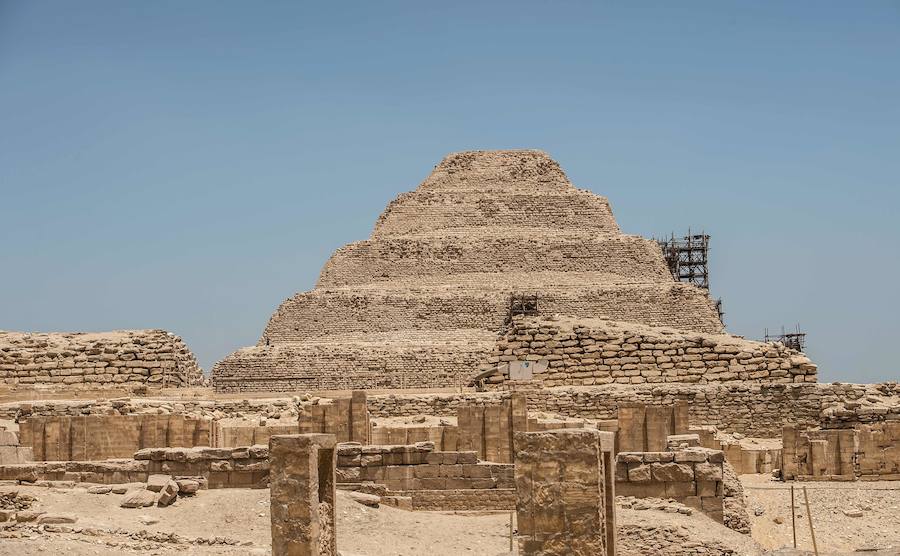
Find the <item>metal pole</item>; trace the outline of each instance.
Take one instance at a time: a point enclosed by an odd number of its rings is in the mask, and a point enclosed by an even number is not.
[[[804,486],[803,489],[806,511],[808,519],[810,530],[813,547],[815,556],[819,555],[817,548],[817,545],[815,537],[813,523],[809,505],[807,491],[806,486]]]
[[[790,491],[791,499],[792,528],[793,534],[793,548],[797,549],[796,521],[795,523],[795,498],[794,485],[791,485]]]

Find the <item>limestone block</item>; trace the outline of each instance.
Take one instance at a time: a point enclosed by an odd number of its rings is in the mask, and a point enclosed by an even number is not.
[[[119,505],[124,508],[132,508],[152,506],[156,503],[157,495],[155,492],[143,488],[141,489],[135,489],[126,493]]]

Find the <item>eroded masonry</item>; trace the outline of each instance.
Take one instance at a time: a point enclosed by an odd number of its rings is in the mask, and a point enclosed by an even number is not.
[[[748,511],[745,477],[767,474],[767,489],[785,488],[784,481],[877,483],[900,480],[900,384],[819,384],[815,362],[782,342],[756,342],[726,333],[706,289],[674,280],[657,242],[620,233],[606,199],[572,186],[556,163],[540,151],[464,152],[447,156],[418,188],[395,199],[379,218],[369,239],[340,248],[325,265],[316,288],[286,300],[271,318],[257,346],[239,349],[215,365],[208,388],[187,346],[177,336],[158,330],[81,334],[0,333],[0,483],[25,488],[42,485],[107,496],[111,505],[127,508],[186,506],[227,489],[270,489],[269,514],[250,512],[267,520],[268,541],[245,541],[266,553],[333,556],[354,527],[340,504],[388,505],[405,512],[474,511],[509,516],[509,544],[521,554],[721,555],[752,554],[749,537],[757,511]],[[28,508],[34,501],[0,490],[0,535],[75,534],[76,516],[59,516]],[[507,551],[505,525],[502,546],[491,545],[489,554]],[[657,525],[669,515],[683,520],[676,526]],[[655,512],[649,522],[634,516],[641,511]],[[241,523],[226,532],[240,539]],[[161,542],[179,544],[172,532]],[[366,530],[375,539],[388,532]]]
[[[475,368],[489,360],[500,332],[510,324],[511,301],[518,296],[535,296],[540,314],[612,319],[654,326],[667,326],[702,334],[719,334],[723,330],[715,308],[704,290],[674,281],[656,241],[621,233],[605,198],[573,186],[555,161],[540,151],[461,152],[446,157],[416,190],[401,195],[381,214],[369,239],[339,248],[323,267],[316,289],[286,299],[271,318],[256,346],[239,350],[215,365],[212,377],[217,391],[274,391],[318,389],[451,387],[467,384]]]

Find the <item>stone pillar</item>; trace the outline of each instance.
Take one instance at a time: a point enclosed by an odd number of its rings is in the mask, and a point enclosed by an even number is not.
[[[618,405],[617,420],[618,418],[618,450],[626,452],[646,450],[646,433],[645,429],[646,413],[646,407],[642,404],[623,404]]]
[[[369,444],[370,425],[367,407],[367,395],[365,390],[356,390],[352,392],[350,410],[350,441],[355,442],[365,445]]]
[[[302,434],[298,435],[278,435],[270,437],[269,448],[272,549],[272,556],[336,556],[335,519],[335,482],[334,477],[336,457],[335,436],[326,434]]]
[[[603,478],[605,502],[604,510],[606,541],[606,556],[617,556],[617,529],[615,517],[615,471],[616,467],[615,454],[615,432],[600,431],[600,447],[603,464],[602,472]]]
[[[606,555],[605,481],[600,432],[592,429],[564,429],[551,431],[516,433],[515,438],[515,474],[517,493],[517,517],[519,529],[519,544],[521,556],[554,555]]]

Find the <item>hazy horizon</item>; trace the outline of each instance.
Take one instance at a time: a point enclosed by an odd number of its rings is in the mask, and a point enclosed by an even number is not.
[[[0,2],[0,228],[4,246],[0,277],[0,330],[63,331],[163,328],[183,337],[205,370],[233,350],[256,343],[271,313],[292,294],[312,288],[325,261],[340,245],[364,239],[391,198],[415,188],[449,151],[536,147],[556,158],[574,185],[608,197],[623,233],[652,237],[703,229],[711,235],[711,296],[724,298],[727,331],[751,338],[797,324],[809,335],[807,353],[819,366],[819,381],[870,382],[900,379],[891,339],[900,333],[900,295],[893,279],[900,274],[900,101],[900,4],[838,2],[560,5],[537,2],[438,5],[345,3],[338,6],[295,3],[190,2]]]

